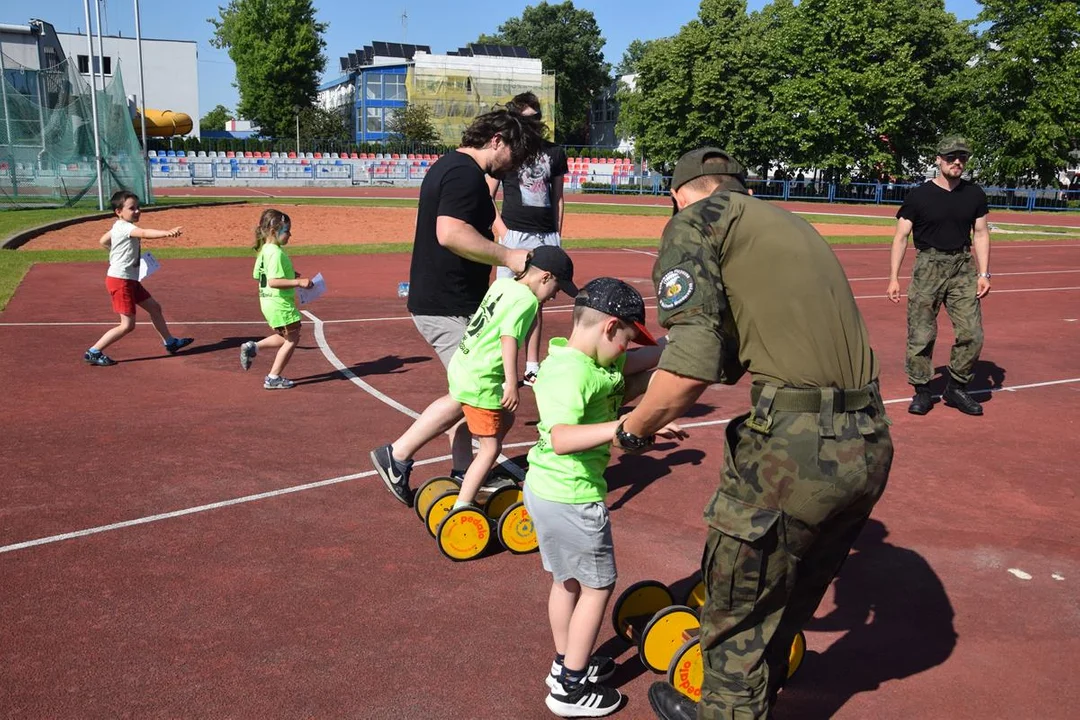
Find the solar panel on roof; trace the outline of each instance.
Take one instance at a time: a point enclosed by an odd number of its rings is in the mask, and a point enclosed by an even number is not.
[[[375,56],[389,56],[389,50],[386,43],[382,41],[373,41],[372,46]]]
[[[350,66],[349,65],[349,59],[346,57],[339,57],[340,67],[343,72],[348,70]]]

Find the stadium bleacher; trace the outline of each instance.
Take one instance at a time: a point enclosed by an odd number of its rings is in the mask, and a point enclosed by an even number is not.
[[[270,182],[274,179],[292,181],[299,180],[349,182],[356,184],[381,183],[415,183],[421,180],[440,155],[425,153],[336,153],[279,151],[154,151],[148,152],[152,177],[180,181],[186,178],[204,185],[223,180]],[[568,159],[567,189],[579,189],[583,183],[609,183],[617,186],[638,183],[639,173],[630,159],[582,157]]]

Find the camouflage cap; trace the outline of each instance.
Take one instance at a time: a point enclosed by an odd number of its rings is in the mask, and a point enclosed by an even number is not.
[[[964,137],[957,135],[951,135],[944,138],[939,144],[937,148],[937,155],[942,156],[954,152],[971,154],[971,150],[967,141]]]
[[[744,182],[746,175],[746,169],[741,163],[726,151],[715,147],[704,147],[685,153],[678,161],[675,166],[671,186],[671,190],[676,190],[686,183],[699,177],[707,175],[728,175],[733,176]]]

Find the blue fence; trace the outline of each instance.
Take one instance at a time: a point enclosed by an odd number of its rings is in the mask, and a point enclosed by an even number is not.
[[[755,196],[768,199],[830,203],[902,204],[908,192],[920,184],[868,183],[833,183],[755,178],[747,180],[747,185]],[[987,195],[989,208],[1017,211],[1065,211],[1080,212],[1080,189],[1069,190],[995,187],[983,187]],[[569,189],[597,193],[666,194],[672,178],[654,174],[642,177],[636,176],[602,187],[596,187],[597,183],[570,184]]]

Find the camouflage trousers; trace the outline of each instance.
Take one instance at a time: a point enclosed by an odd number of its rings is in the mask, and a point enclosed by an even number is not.
[[[758,398],[755,412],[732,420],[726,431],[725,459],[719,488],[705,511],[709,529],[701,569],[707,585],[701,639],[705,670],[698,718],[704,720],[746,720],[766,718],[787,675],[789,652],[795,635],[811,618],[885,488],[893,453],[888,423],[876,381],[866,388],[872,397],[864,409],[848,411],[830,406],[815,412],[762,411],[762,401]],[[771,420],[767,431],[758,420],[764,415]]]
[[[977,276],[971,252],[951,254],[929,249],[918,251],[908,292],[906,370],[910,384],[919,385],[929,383],[934,373],[932,358],[937,332],[937,315],[943,303],[953,325],[955,336],[950,358],[949,373],[957,383],[966,384],[972,379],[974,366],[984,345],[980,302],[977,296]]]

